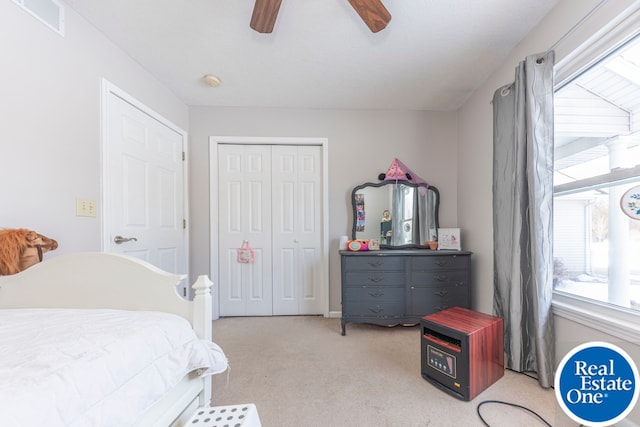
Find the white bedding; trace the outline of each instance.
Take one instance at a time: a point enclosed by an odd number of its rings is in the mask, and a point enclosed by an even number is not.
[[[221,372],[227,369],[227,358],[216,344],[198,339],[187,321],[181,317],[167,313],[112,310],[6,309],[0,311],[0,427],[61,426],[85,427],[94,426],[129,426],[189,372],[199,370],[205,375]]]

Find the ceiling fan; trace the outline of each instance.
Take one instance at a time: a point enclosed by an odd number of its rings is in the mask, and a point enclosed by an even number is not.
[[[351,5],[371,31],[375,33],[380,31],[385,28],[391,19],[391,15],[380,0],[348,0]],[[254,8],[250,24],[251,28],[260,33],[271,33],[274,27],[282,0],[255,0]]]

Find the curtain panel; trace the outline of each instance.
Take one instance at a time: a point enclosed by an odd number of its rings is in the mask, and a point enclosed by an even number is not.
[[[555,363],[554,339],[551,306],[553,270],[552,245],[553,163],[553,79],[554,51],[543,54],[529,56],[517,66],[514,83],[495,90],[493,101],[494,125],[493,202],[494,256],[494,314],[504,319],[504,339],[507,367],[519,372],[536,372],[541,386],[547,388],[553,385],[553,374]]]

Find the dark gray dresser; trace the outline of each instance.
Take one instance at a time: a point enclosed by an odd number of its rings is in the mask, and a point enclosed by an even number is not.
[[[340,250],[342,274],[342,335],[346,334],[346,324],[350,322],[375,324],[389,326],[400,324],[418,324],[423,316],[448,308],[456,306],[471,308],[471,252],[463,251],[436,251],[421,249],[410,249],[406,250],[388,250],[353,252]]]

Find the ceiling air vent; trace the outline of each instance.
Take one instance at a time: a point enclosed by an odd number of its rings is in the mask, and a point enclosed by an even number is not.
[[[18,5],[33,16],[64,37],[64,9],[62,5],[55,0],[12,0]]]

